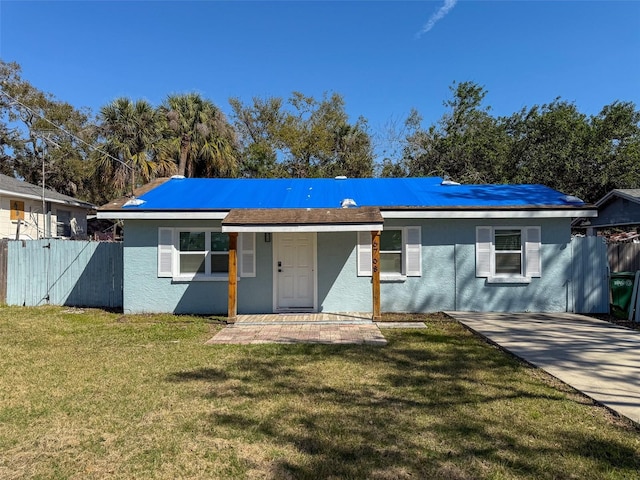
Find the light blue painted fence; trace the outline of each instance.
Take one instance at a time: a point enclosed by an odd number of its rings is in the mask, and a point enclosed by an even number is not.
[[[572,257],[572,286],[574,313],[609,313],[609,268],[607,252],[607,246],[603,237],[592,237],[576,237],[571,239]]]
[[[48,304],[73,306],[122,308],[123,262],[123,252],[122,243],[106,242],[77,241],[51,239],[47,240],[10,241],[8,245],[7,280],[7,305],[34,306]]]

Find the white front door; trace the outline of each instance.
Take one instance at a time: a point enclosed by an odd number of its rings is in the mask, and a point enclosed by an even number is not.
[[[274,284],[275,288],[274,301],[276,311],[289,310],[315,310],[315,277],[316,233],[279,233],[274,235]]]

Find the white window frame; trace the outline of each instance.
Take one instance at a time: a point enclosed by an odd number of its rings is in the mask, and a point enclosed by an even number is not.
[[[380,232],[380,279],[406,279],[406,250],[405,245],[407,236],[404,228],[400,227],[392,227],[384,230]],[[382,250],[382,236],[386,232],[392,232],[397,231],[401,232],[401,244],[399,250]],[[401,272],[386,272],[382,270],[382,256],[385,254],[400,254]]]
[[[227,272],[211,272],[211,255],[224,255],[228,256],[228,252],[215,252],[211,250],[211,233],[225,233],[219,228],[175,227],[159,227],[158,232],[158,261],[157,276],[170,278],[177,282],[200,281],[228,281],[229,277]],[[238,235],[238,265],[237,274],[238,280],[242,277],[256,277],[255,252],[255,233],[243,233]],[[180,232],[205,232],[205,251],[181,252],[179,248]],[[205,255],[205,273],[185,274],[180,274],[180,259],[181,255]]]
[[[476,226],[476,277],[487,278],[487,283],[530,283],[532,278],[541,277],[541,228],[537,226],[514,226],[503,225],[499,226]],[[495,233],[503,230],[520,230],[521,249],[512,251],[502,250],[496,250],[495,243]],[[501,253],[519,253],[521,257],[520,263],[521,269],[520,274],[496,273],[496,255]]]
[[[228,236],[228,233],[223,232],[216,230],[205,231],[205,241],[207,241],[207,234],[208,236],[208,243],[205,244],[209,247],[208,254],[209,255],[205,263],[205,274],[210,275],[225,275],[228,279],[229,250],[223,251],[215,251],[211,249],[211,233],[222,233]],[[227,266],[227,272],[206,272],[211,269],[211,258],[209,257],[214,256],[225,256],[227,260],[226,264]]]
[[[524,234],[522,228],[500,227],[495,227],[493,230],[493,253],[492,251],[493,261],[494,277],[504,277],[508,278],[526,276],[524,270],[525,270],[524,259]],[[500,234],[500,232],[508,232],[517,232],[520,237],[520,244],[518,250],[498,250],[496,247],[496,236]],[[503,272],[501,273],[497,272],[498,266],[498,260],[497,262],[498,255],[508,255],[510,254],[517,254],[519,257],[520,268],[518,273],[507,273]]]
[[[401,252],[402,264],[402,273],[386,273],[381,271],[380,276],[381,281],[393,282],[394,281],[400,282],[405,281],[407,277],[422,277],[421,234],[422,227],[417,226],[394,227],[385,228],[385,231],[394,230],[398,230],[402,231],[402,248]],[[357,243],[357,276],[372,276],[371,265],[372,261],[371,236],[371,232],[358,232]],[[414,243],[409,243],[410,238],[414,240]]]
[[[174,252],[175,250],[173,269],[173,279],[177,281],[218,280],[228,280],[228,273],[216,272],[211,272],[211,255],[226,255],[228,259],[228,251],[225,253],[211,251],[211,233],[221,233],[221,229],[184,228],[176,228],[175,232]],[[205,250],[201,251],[180,251],[180,233],[205,233]],[[190,274],[180,273],[180,259],[184,256],[195,256],[197,255],[204,256],[205,268],[205,273],[197,273]]]

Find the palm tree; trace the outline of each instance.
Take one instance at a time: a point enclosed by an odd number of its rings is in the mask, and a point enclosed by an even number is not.
[[[232,175],[236,172],[237,166],[236,154],[237,150],[237,142],[235,132],[220,109],[210,101],[202,98],[199,94],[192,94],[170,95],[159,109],[164,123],[165,131],[165,139],[161,150],[163,158],[177,160],[178,168],[178,175],[190,177],[198,176],[203,177],[208,177],[216,175]]]
[[[123,97],[115,100],[102,108],[99,117],[101,121],[100,130],[101,135],[104,139],[104,143],[101,147],[104,153],[98,155],[97,166],[99,172],[109,177],[116,188],[124,189],[128,178],[132,194],[136,186],[136,173],[147,183],[155,174],[169,174],[175,169],[175,165],[171,162],[159,160],[155,161],[153,157],[153,151],[155,144],[160,138],[159,119],[157,111],[145,100],[132,101]]]

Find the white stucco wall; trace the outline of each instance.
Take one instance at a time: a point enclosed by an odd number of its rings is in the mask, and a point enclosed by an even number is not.
[[[47,232],[47,225],[48,221],[47,216],[42,214],[43,208],[41,201],[16,197],[4,196],[0,196],[0,238],[8,238],[15,239],[18,225],[17,220],[11,220],[11,205],[12,201],[19,201],[24,203],[24,220],[22,220],[20,227],[20,239],[38,239],[47,236],[57,236],[56,225],[58,218],[58,210],[64,210],[70,212],[70,219],[74,219],[78,228],[78,235],[83,236],[87,231],[86,210],[71,206],[56,204],[51,204],[50,221],[51,232]]]

